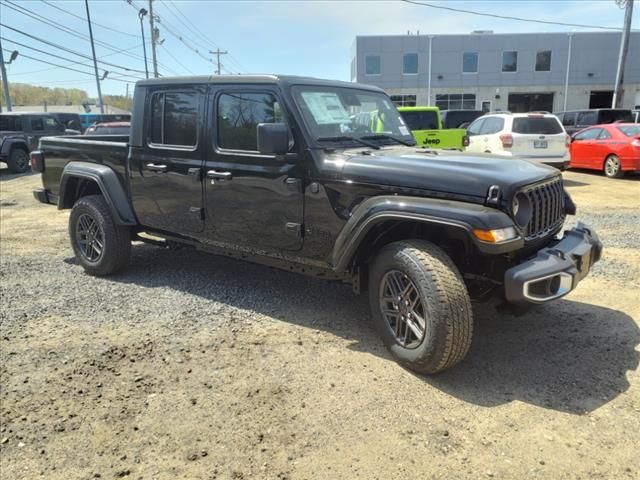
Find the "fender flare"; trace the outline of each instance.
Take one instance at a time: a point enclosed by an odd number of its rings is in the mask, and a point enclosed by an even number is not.
[[[110,168],[105,165],[85,162],[72,162],[66,163],[61,176],[58,205],[58,209],[64,209],[71,208],[75,200],[67,190],[69,184],[69,180],[79,178],[93,181],[97,184],[109,207],[113,215],[116,222],[121,225],[134,226],[138,223],[127,194],[123,186],[115,172]]]
[[[510,217],[501,211],[478,204],[442,199],[385,195],[372,197],[364,201],[356,208],[338,236],[335,243],[331,258],[331,263],[335,271],[343,272],[349,270],[349,266],[366,236],[376,225],[389,220],[411,221],[439,227],[443,226],[462,231],[479,250],[483,254],[497,255],[522,248],[524,241],[520,236],[513,240],[496,245],[480,241],[472,233],[473,229],[489,230],[515,226]]]
[[[8,158],[11,152],[14,147],[23,148],[28,154],[30,150],[27,143],[25,139],[21,137],[5,137],[2,142],[0,149],[0,156]]]

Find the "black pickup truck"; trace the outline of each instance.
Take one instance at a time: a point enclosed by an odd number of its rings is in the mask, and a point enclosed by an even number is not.
[[[471,343],[473,325],[471,299],[487,297],[492,291],[514,304],[536,304],[558,299],[573,289],[600,257],[602,246],[594,231],[584,225],[561,233],[566,215],[575,213],[575,206],[564,188],[560,171],[522,161],[420,149],[389,98],[381,89],[357,84],[286,76],[218,76],[144,80],[136,85],[130,137],[42,138],[39,151],[31,153],[32,169],[42,173],[44,188],[34,192],[37,199],[71,211],[68,233],[78,262],[91,275],[109,275],[127,266],[132,239],[169,247],[180,244],[296,272],[351,283],[356,292],[368,290],[373,319],[385,344],[400,363],[420,373],[433,373],[451,367],[465,357]],[[376,121],[357,122],[364,113]]]

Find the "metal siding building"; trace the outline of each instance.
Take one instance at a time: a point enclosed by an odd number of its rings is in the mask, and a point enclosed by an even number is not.
[[[480,32],[462,35],[357,36],[352,49],[351,80],[381,87],[391,95],[398,104],[437,105],[443,108],[467,108],[522,111],[533,110],[563,110],[565,105],[565,83],[569,51],[571,47],[567,109],[609,107],[614,86],[621,34],[616,32],[496,34],[490,32]],[[631,32],[624,81],[624,108],[633,108],[640,105],[640,32]],[[515,71],[503,71],[513,69],[514,54],[504,52],[516,52]],[[413,73],[416,53],[417,57],[417,73]]]

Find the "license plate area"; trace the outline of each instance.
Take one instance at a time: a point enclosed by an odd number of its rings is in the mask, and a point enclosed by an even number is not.
[[[548,144],[547,140],[534,140],[533,143],[533,147],[537,149],[544,149],[548,148]]]

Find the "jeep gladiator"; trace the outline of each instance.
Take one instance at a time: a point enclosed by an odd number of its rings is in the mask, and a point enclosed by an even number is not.
[[[425,375],[447,369],[463,359],[471,344],[473,325],[471,301],[494,293],[515,304],[539,304],[559,298],[571,291],[600,258],[602,246],[595,232],[583,224],[561,233],[566,215],[575,213],[575,206],[563,187],[561,172],[547,166],[457,152],[436,152],[418,148],[389,97],[377,87],[299,77],[245,75],[149,79],[136,84],[130,136],[42,138],[39,151],[31,153],[32,169],[42,173],[43,188],[33,192],[38,201],[56,204],[59,209],[70,209],[69,238],[78,263],[91,275],[111,275],[127,266],[133,239],[161,246],[188,245],[201,250],[351,284],[356,292],[368,291],[373,320],[386,346],[399,363]],[[373,130],[355,118],[373,111],[384,120],[384,129]]]

